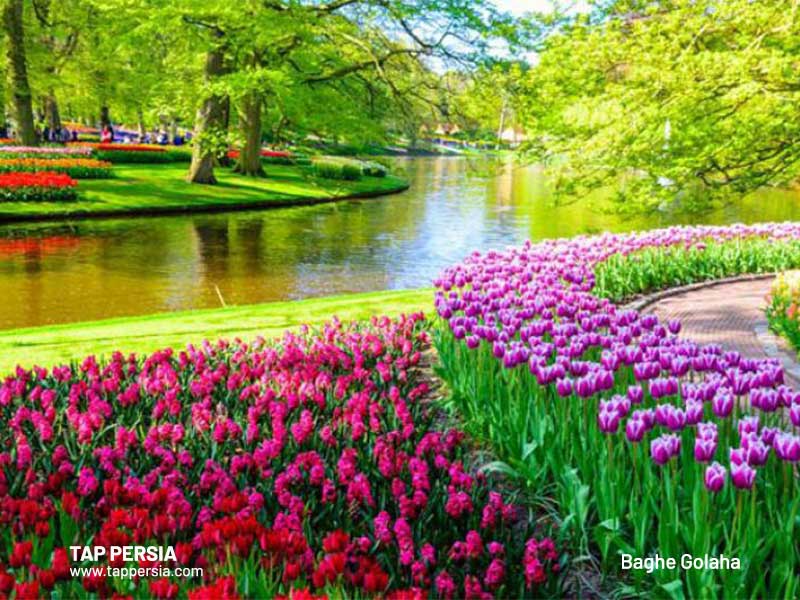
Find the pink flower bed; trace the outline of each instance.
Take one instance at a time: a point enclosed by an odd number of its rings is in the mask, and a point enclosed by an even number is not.
[[[170,599],[182,590],[191,598],[326,594],[352,593],[424,598],[430,590],[444,598],[538,595],[549,590],[559,566],[553,542],[533,530],[525,512],[468,467],[469,449],[459,430],[436,431],[434,412],[424,400],[430,389],[419,377],[421,353],[429,341],[420,314],[398,320],[380,319],[367,326],[328,325],[318,334],[286,335],[279,345],[217,342],[180,351],[164,350],[143,358],[116,354],[105,364],[91,357],[71,367],[20,369],[0,385],[0,412],[4,426],[0,432],[0,524],[5,535],[0,545],[0,594],[21,596],[56,590],[66,597],[93,591],[101,596],[126,595],[131,581],[104,577],[70,578],[70,545],[174,547],[177,560],[155,564],[203,567],[203,580],[140,579],[135,593]]]

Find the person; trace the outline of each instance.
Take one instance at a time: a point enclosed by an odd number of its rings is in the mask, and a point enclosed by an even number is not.
[[[103,126],[101,133],[101,143],[109,143],[113,142],[114,137],[113,130],[110,125],[107,124]]]
[[[71,139],[73,142],[77,142],[79,140],[78,135],[78,131],[75,129],[73,129],[71,133]]]

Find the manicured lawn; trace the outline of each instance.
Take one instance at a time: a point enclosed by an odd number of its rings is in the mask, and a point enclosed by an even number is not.
[[[384,178],[366,177],[354,182],[312,178],[307,170],[292,166],[266,165],[267,178],[249,178],[234,174],[228,169],[217,169],[219,183],[213,186],[190,184],[185,181],[188,165],[184,163],[150,165],[114,165],[114,179],[79,181],[80,199],[75,202],[0,202],[0,222],[29,219],[48,219],[97,215],[115,215],[129,213],[156,213],[241,208],[246,207],[259,208],[307,203],[358,194],[386,193],[403,189],[407,183],[398,177],[388,176]]]
[[[7,373],[18,364],[29,367],[35,364],[46,366],[81,358],[88,355],[107,356],[116,350],[127,352],[147,352],[166,347],[184,348],[188,343],[199,343],[206,339],[230,338],[239,337],[250,340],[260,335],[268,338],[279,336],[285,331],[306,323],[314,325],[327,321],[335,315],[344,321],[367,319],[373,315],[396,316],[403,313],[431,310],[433,293],[429,288],[420,290],[388,291],[345,295],[313,299],[217,309],[190,311],[53,326],[0,331],[0,373]]]

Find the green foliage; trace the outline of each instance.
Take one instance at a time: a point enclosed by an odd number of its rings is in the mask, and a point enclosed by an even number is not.
[[[684,248],[680,247],[650,248],[625,256],[612,256],[595,268],[596,282],[593,293],[618,303],[632,298],[639,294],[645,294],[662,289],[745,274],[767,273],[800,267],[800,242],[792,241],[777,244],[768,239],[753,239],[729,243],[709,242],[701,247]]]
[[[362,175],[362,171],[360,167],[353,164],[347,163],[328,161],[317,161],[312,164],[312,172],[315,176],[327,179],[351,181],[355,181],[360,179]]]
[[[718,201],[740,196],[760,187],[790,183],[800,172],[800,121],[796,118],[800,97],[796,74],[800,48],[800,15],[794,2],[711,1],[675,0],[651,3],[630,0],[604,3],[591,16],[581,15],[549,37],[541,50],[538,64],[525,80],[522,111],[527,128],[536,139],[528,147],[530,155],[545,162],[561,195],[581,194],[607,185],[616,188],[621,209],[659,206],[669,202],[700,209]]]

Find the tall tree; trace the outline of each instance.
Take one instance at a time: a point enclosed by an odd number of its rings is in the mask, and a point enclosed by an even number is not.
[[[31,89],[29,84],[25,42],[24,11],[24,0],[6,0],[3,9],[3,25],[6,35],[8,65],[11,76],[11,89],[16,127],[16,137],[19,142],[25,145],[34,145],[38,143],[35,131]]]
[[[220,29],[215,27],[213,33],[215,45],[207,51],[205,60],[204,77],[208,90],[198,110],[195,122],[194,141],[190,168],[187,180],[192,183],[213,184],[217,182],[214,172],[214,161],[219,152],[221,142],[227,143],[224,139],[226,127],[225,117],[224,97],[213,87],[217,80],[225,73],[225,33]]]

